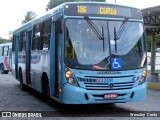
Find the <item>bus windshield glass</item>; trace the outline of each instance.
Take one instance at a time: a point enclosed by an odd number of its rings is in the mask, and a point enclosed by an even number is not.
[[[112,70],[114,66],[113,65],[114,63],[118,63],[120,67],[115,67],[115,70],[118,70],[133,69],[142,67],[146,65],[146,51],[144,37],[144,33],[143,24],[140,22],[136,22],[126,21],[125,25],[122,30],[121,28],[124,23],[124,21],[119,21],[93,20],[89,19],[90,23],[92,23],[92,25],[90,25],[86,19],[67,19],[65,22],[65,64],[70,67],[75,68],[85,69]],[[117,34],[121,29],[121,33],[118,39],[116,39]],[[99,39],[101,38],[99,36],[103,37],[103,39]],[[94,25],[94,30],[93,28]],[[98,34],[95,33],[97,32]]]

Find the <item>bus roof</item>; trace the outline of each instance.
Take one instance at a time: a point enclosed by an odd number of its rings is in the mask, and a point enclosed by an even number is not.
[[[127,7],[131,8],[138,9],[138,8],[130,6],[123,5],[119,4],[110,3],[104,2],[90,2],[85,1],[81,2],[66,2],[58,6],[62,6],[63,5],[64,6],[68,4],[98,4],[111,5],[116,6]]]
[[[21,26],[12,33],[15,34],[20,31],[27,29],[29,27],[31,27],[37,23],[41,21],[41,22],[50,17],[54,15],[59,13],[63,13],[64,9],[64,6],[68,4],[74,4],[72,5],[76,4],[80,4],[83,5],[81,4],[90,5],[92,4],[93,6],[94,4],[99,5],[97,4],[102,5],[108,5],[117,6],[129,8],[138,9],[136,8],[127,6],[115,4],[113,4],[105,2],[66,2],[48,11],[43,15],[39,17],[36,17],[36,18]]]
[[[0,46],[7,46],[7,45],[11,46],[13,44],[11,43],[2,43],[4,44],[0,44]]]

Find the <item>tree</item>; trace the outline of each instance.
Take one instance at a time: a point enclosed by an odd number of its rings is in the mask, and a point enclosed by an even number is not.
[[[47,5],[46,8],[46,10],[51,9],[65,2],[73,2],[84,1],[88,1],[101,2],[105,2],[107,0],[50,0]]]
[[[150,52],[151,52],[151,42],[152,36],[151,35],[147,35],[146,39],[147,37],[146,43],[147,41],[147,51]]]
[[[0,38],[0,44],[11,42],[11,40],[2,38],[1,36]]]
[[[36,17],[37,15],[35,12],[29,11],[25,14],[24,15],[24,20],[22,20],[22,24],[24,24],[30,21]]]
[[[13,31],[11,29],[8,33],[10,41],[11,39],[12,41],[13,34],[12,36]]]
[[[147,51],[150,52],[151,52],[151,47],[152,35],[150,34],[149,33],[146,37],[147,47]],[[159,48],[160,48],[160,34],[157,34],[156,40],[157,38],[156,47]]]
[[[157,48],[160,48],[160,34],[158,34],[157,37]]]

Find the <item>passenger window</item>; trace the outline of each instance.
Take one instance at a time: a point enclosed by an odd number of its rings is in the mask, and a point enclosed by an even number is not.
[[[22,41],[22,51],[25,51],[26,45],[26,32],[27,31],[23,32]]]
[[[50,43],[51,29],[51,19],[47,20],[42,23],[42,29],[41,40],[41,44],[40,49],[43,50],[48,50],[49,48]]]
[[[8,46],[4,46],[3,49],[3,56],[7,56],[8,55],[9,47]]]
[[[22,33],[21,33],[19,38],[21,38],[17,40],[19,40],[19,52],[22,51],[22,45],[21,47],[22,43],[21,45],[22,39]]]
[[[26,45],[26,31],[22,31],[24,32],[21,32],[20,36],[19,47],[19,51],[25,51]]]
[[[39,50],[39,44],[41,32],[41,24],[38,24],[34,26],[34,30],[32,44],[32,50]]]

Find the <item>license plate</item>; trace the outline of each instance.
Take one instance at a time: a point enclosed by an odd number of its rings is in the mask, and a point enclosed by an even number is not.
[[[118,94],[116,93],[110,93],[108,94],[104,94],[104,98],[108,99],[113,98],[117,98],[118,96]]]

